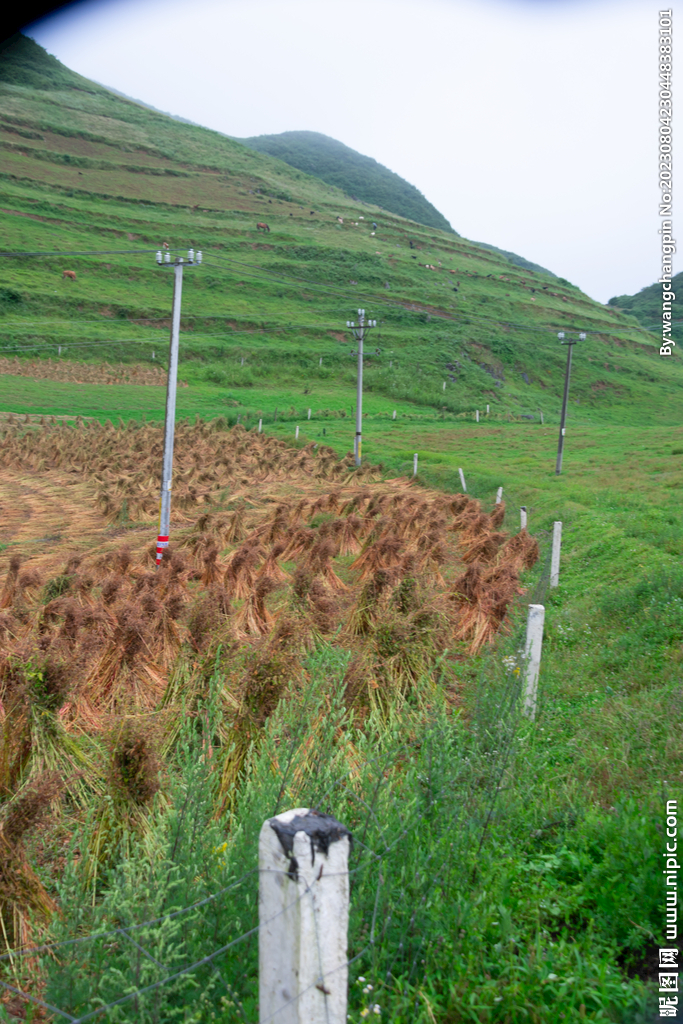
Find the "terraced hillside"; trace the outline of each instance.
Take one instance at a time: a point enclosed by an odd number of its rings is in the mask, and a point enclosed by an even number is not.
[[[278,417],[330,411],[350,416],[354,405],[355,345],[344,324],[360,305],[380,323],[366,345],[365,388],[369,415],[452,417],[489,405],[491,417],[555,417],[559,409],[565,353],[557,341],[557,331],[589,332],[576,354],[572,393],[584,420],[670,421],[680,415],[673,399],[682,378],[675,359],[663,365],[656,352],[656,339],[630,317],[596,303],[567,282],[511,263],[502,255],[446,232],[424,227],[361,202],[267,155],[256,153],[218,133],[177,121],[118,96],[68,71],[30,40],[18,39],[0,61],[0,169],[3,191],[0,215],[5,251],[58,254],[3,258],[0,291],[0,355],[163,365],[171,297],[171,277],[157,267],[152,253],[164,242],[179,253],[192,246],[204,250],[204,266],[186,274],[181,341],[181,374],[188,383],[184,410],[209,415]],[[33,412],[72,412],[61,391],[32,393],[26,381],[21,391]],[[0,409],[17,409],[17,389],[6,375],[0,388]],[[89,414],[109,415],[106,398],[84,390]],[[147,415],[158,418],[164,410],[145,389]],[[138,394],[121,400],[134,414],[142,415]]]
[[[44,1020],[42,1003],[73,1020],[111,1012],[124,1023],[190,1019],[225,1024],[258,1018],[258,834],[264,820],[283,807],[328,807],[354,834],[348,1019],[430,1024],[460,1021],[645,1022],[658,1011],[657,945],[666,945],[662,909],[662,822],[682,769],[683,529],[675,496],[683,485],[679,358],[659,360],[655,336],[564,282],[474,243],[388,215],[224,137],[161,115],[75,76],[30,43],[21,42],[0,61],[1,216],[6,243],[0,294],[0,1020]],[[153,255],[165,241],[174,252],[202,248],[205,260],[185,273],[170,550],[154,570],[171,279]],[[349,458],[355,400],[355,344],[345,324],[359,306],[380,323],[366,342],[364,466]],[[526,603],[546,605],[537,718],[521,715]],[[576,348],[564,474],[553,473],[564,358],[556,332],[588,332]],[[550,535],[563,522],[559,587],[549,588]]]

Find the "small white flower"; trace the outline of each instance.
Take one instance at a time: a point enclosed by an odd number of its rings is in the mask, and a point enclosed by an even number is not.
[[[497,996],[499,997],[494,997],[494,1002],[498,1003],[498,1002],[502,1001],[503,997],[501,996]]]
[[[549,981],[554,981],[558,979],[557,975],[553,973],[550,973],[547,977],[548,982]]]
[[[373,1006],[373,1012],[377,1015],[381,1014],[381,1009],[378,1003]]]
[[[367,994],[373,990],[373,986],[371,984],[367,984],[363,989],[363,994]]]
[[[359,984],[360,983],[364,983],[366,979],[362,976],[359,976],[357,980]]]

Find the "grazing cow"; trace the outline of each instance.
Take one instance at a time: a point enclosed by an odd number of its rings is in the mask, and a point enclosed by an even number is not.
[[[164,250],[168,250],[169,248],[169,243],[165,242],[162,243],[162,247]]]
[[[63,270],[63,279],[70,279],[74,281],[76,280],[76,272],[69,270]]]
[[[343,219],[340,215],[339,217],[338,215],[337,220],[339,224],[343,224]]]
[[[270,230],[269,226],[267,224],[263,222],[259,222],[256,226],[257,230],[262,230],[265,232],[269,232]]]

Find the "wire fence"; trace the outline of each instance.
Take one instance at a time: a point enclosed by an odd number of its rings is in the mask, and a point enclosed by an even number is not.
[[[199,1001],[205,1014],[191,1019],[256,1021],[258,974],[255,941],[259,935],[257,841],[259,825],[283,807],[304,804],[333,814],[352,828],[351,925],[346,969],[356,965],[373,980],[371,1009],[357,979],[349,985],[353,1012],[417,1013],[427,947],[434,939],[434,904],[471,886],[502,796],[516,768],[515,741],[524,721],[520,714],[521,675],[512,667],[521,663],[526,604],[545,602],[550,580],[550,530],[534,530],[532,508],[530,528],[539,542],[541,556],[511,616],[509,632],[476,664],[477,679],[467,727],[441,713],[423,722],[408,704],[365,741],[340,735],[348,725],[341,699],[327,709],[326,724],[321,724],[322,695],[314,692],[293,712],[280,711],[264,741],[255,744],[232,813],[215,822],[216,770],[203,772],[197,753],[205,750],[221,715],[214,677],[205,710],[187,725],[185,760],[174,801],[174,833],[155,823],[157,868],[149,868],[149,847],[140,846],[129,867],[112,868],[99,888],[85,884],[82,866],[72,858],[60,897],[62,916],[54,921],[44,942],[0,954],[0,986],[13,996],[73,1024],[98,1019],[141,1022],[178,1019],[182,1008]],[[482,500],[493,499],[490,481],[473,476],[473,493]],[[341,667],[331,664],[310,673],[327,684]],[[426,689],[450,670],[447,659],[440,659]],[[465,926],[474,909],[455,900],[455,912]],[[75,838],[70,853],[87,844],[87,829]],[[520,505],[518,494],[505,492],[509,510]],[[141,914],[141,907],[161,901],[160,912]],[[210,733],[192,735],[197,722]]]
[[[36,961],[34,975],[38,989],[56,989],[63,994],[60,1002],[1,979],[4,989],[74,1024],[96,1019],[123,1020],[173,1019],[169,1015],[202,992],[208,1004],[221,1004],[221,991],[230,1002],[235,1020],[256,1020],[256,958],[251,943],[265,923],[256,923],[173,970],[164,954],[169,923],[185,915],[195,915],[213,899],[222,913],[232,917],[230,898],[241,887],[250,888],[253,902],[256,874],[253,870],[204,901],[152,919],[18,952]],[[457,793],[470,812],[450,815],[444,837],[456,837],[447,848],[442,841],[423,857],[408,889],[418,888],[420,895],[398,901],[386,896],[402,884],[406,846],[413,848],[428,836],[434,813],[439,811],[455,780],[451,776],[446,789],[431,792],[424,808],[403,824],[384,845],[371,845],[354,835],[359,854],[350,869],[352,889],[352,923],[351,952],[344,964],[348,968],[361,961],[364,972],[374,978],[375,999],[391,991],[393,1005],[418,1002],[415,992],[423,975],[425,945],[420,936],[425,904],[449,888],[450,875],[456,874],[461,884],[468,883],[454,863],[459,854],[474,872],[513,756],[515,728],[511,720],[516,704],[516,685],[512,684],[500,702],[498,728],[482,730],[476,782],[467,762]],[[471,811],[481,785],[480,771],[487,769],[486,800],[478,802],[477,813]],[[216,922],[203,920],[202,939],[206,942]],[[229,954],[246,945],[243,957],[224,963]],[[111,942],[120,936],[128,946],[129,954]],[[379,806],[368,805],[368,819],[378,816]],[[491,754],[490,741],[497,743],[496,757],[481,756]],[[357,907],[353,897],[354,888],[361,890]],[[150,973],[161,975],[141,984]],[[119,994],[110,992],[119,983]],[[362,836],[369,821],[359,829]]]
[[[292,785],[300,774],[301,758],[310,756],[311,727],[302,720],[291,736],[292,719],[283,722],[254,763],[257,804],[250,804],[247,784],[244,826],[237,811],[228,830],[227,868],[256,857],[257,824],[280,809],[282,801],[309,792],[311,806],[334,811],[352,826],[353,850],[349,871],[351,890],[351,924],[346,969],[356,965],[373,980],[370,1010],[390,1015],[400,1006],[417,1013],[432,908],[442,895],[471,882],[514,757],[514,744],[519,725],[519,678],[501,667],[500,651],[483,662],[469,729],[443,719],[426,724],[406,743],[397,719],[394,740],[372,758],[355,757],[352,767],[330,779],[321,762],[336,758],[334,736],[344,715],[340,706],[331,709],[330,725],[314,764],[309,764],[305,784]],[[15,997],[73,1024],[96,1019],[142,1021],[175,1019],[180,1007],[201,1002],[207,1015],[191,1019],[257,1020],[257,961],[254,943],[260,928],[257,918],[258,867],[251,867],[201,899],[152,916],[132,919],[144,860],[139,858],[134,870],[109,877],[110,893],[97,896],[104,904],[91,915],[119,923],[0,955],[1,986]],[[264,787],[262,769],[288,734],[289,750],[283,770]],[[64,920],[52,928],[82,927],[83,911],[63,903]],[[369,1010],[358,981],[350,979],[351,1011]],[[177,837],[197,828],[184,811],[176,823]],[[17,984],[22,959],[32,984]],[[198,866],[176,857],[177,865],[192,874]],[[77,897],[76,868],[66,897]],[[158,877],[174,870],[173,864],[164,863]],[[515,629],[504,646],[518,642]],[[173,899],[173,886],[167,886],[167,897]],[[222,1009],[223,1018],[208,1015]]]

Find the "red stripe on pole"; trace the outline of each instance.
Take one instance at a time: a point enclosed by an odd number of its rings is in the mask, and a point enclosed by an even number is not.
[[[157,539],[156,556],[155,560],[157,567],[161,562],[162,558],[164,549],[168,547],[169,539],[168,535],[164,536],[160,534]]]

